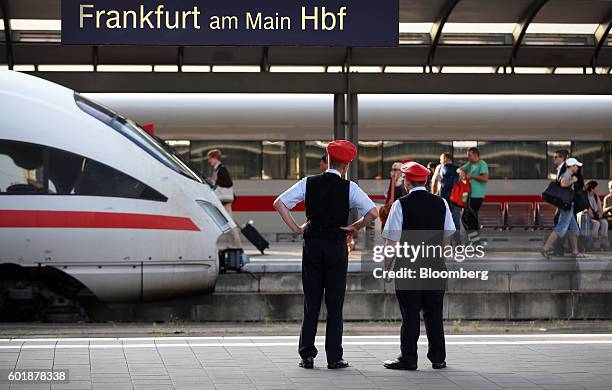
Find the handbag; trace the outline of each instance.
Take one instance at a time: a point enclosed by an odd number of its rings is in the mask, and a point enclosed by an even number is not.
[[[385,225],[387,220],[390,213],[390,210],[395,198],[395,186],[394,179],[392,178],[390,179],[389,190],[387,196],[385,200],[385,204],[379,208],[379,217],[381,221],[381,230],[384,230]]]
[[[234,201],[234,194],[233,187],[224,187],[216,186],[214,190],[214,193],[223,204],[228,203],[230,203]]]
[[[543,200],[547,203],[551,204],[561,209],[566,210],[571,210],[575,195],[574,192],[571,188],[567,187],[562,187],[558,181],[552,181],[541,195]]]
[[[591,209],[590,205],[586,191],[582,190],[579,190],[575,191],[574,202],[574,210],[578,212],[587,209]]]
[[[471,185],[469,180],[464,180],[460,179],[452,188],[450,197],[450,201],[457,206],[464,208],[468,205],[469,201],[469,196],[471,189]]]

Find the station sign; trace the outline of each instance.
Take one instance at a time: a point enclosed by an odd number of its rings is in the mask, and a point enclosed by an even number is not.
[[[109,44],[142,45],[176,45],[213,46],[217,45],[240,46],[369,46],[390,47],[397,46],[399,41],[399,0],[241,0],[174,0],[165,2],[152,0],[62,0],[62,44],[76,44],[99,45]]]

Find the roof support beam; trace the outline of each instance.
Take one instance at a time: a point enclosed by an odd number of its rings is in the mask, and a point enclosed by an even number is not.
[[[595,32],[595,37],[596,41],[595,48],[591,61],[591,65],[594,69],[597,65],[597,60],[600,52],[605,43],[612,26],[612,7],[602,22],[598,26]]]
[[[608,94],[612,88],[612,78],[591,74],[443,74],[418,73],[412,74],[390,73],[278,73],[269,72],[249,73],[222,73],[206,72],[202,73],[106,72],[27,72],[33,75],[55,82],[80,92],[145,93],[300,93],[347,94],[347,81],[350,82],[350,94],[411,94],[415,93],[480,94],[587,94],[591,95]]]
[[[4,31],[6,46],[6,55],[8,68],[13,71],[14,63],[12,47],[12,34],[10,20],[8,5],[6,0],[0,0],[0,12],[2,15],[4,26]]]
[[[262,53],[260,64],[260,71],[263,72],[269,72],[270,68],[269,61],[269,46],[268,48],[267,46],[263,48]]]
[[[179,46],[177,52],[177,68],[179,72],[182,72],[182,70],[184,62],[184,48],[183,46]]]
[[[527,8],[525,12],[521,18],[516,25],[513,32],[513,38],[514,42],[510,60],[509,64],[513,69],[515,63],[520,46],[530,24],[537,14],[547,1],[548,0],[533,0]],[[514,72],[514,69],[511,70]]]
[[[433,61],[438,44],[441,38],[443,29],[453,10],[459,2],[461,0],[446,0],[436,20],[433,24],[430,33],[431,39],[431,43],[428,56],[427,64],[430,70],[433,64]]]

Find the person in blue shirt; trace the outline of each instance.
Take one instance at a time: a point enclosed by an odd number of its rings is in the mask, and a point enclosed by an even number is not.
[[[443,153],[440,157],[440,164],[437,166],[432,179],[432,193],[440,196],[446,200],[450,210],[456,231],[453,236],[453,240],[455,244],[460,244],[461,214],[461,208],[450,201],[452,190],[459,180],[459,175],[457,171],[460,167],[453,163],[452,156],[450,153]]]

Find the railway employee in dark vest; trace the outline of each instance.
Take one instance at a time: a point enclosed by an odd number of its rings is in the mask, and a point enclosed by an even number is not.
[[[343,175],[347,172],[349,164],[356,156],[357,150],[351,142],[344,140],[330,142],[327,149],[329,167],[324,173],[302,179],[282,194],[275,200],[274,205],[283,220],[294,233],[303,234],[304,240],[303,246],[302,275],[304,294],[304,314],[299,343],[300,367],[313,368],[316,355],[315,339],[321,303],[324,296],[327,310],[326,337],[325,347],[329,369],[345,368],[349,365],[343,358],[342,340],[343,326],[342,312],[345,293],[348,262],[347,235],[351,235],[377,218],[378,213],[373,202],[356,183],[343,179]],[[307,223],[298,226],[289,210],[303,200],[305,201]],[[356,208],[362,217],[351,225],[347,226],[350,208]]]
[[[401,353],[397,359],[385,361],[383,367],[391,369],[417,370],[417,343],[420,333],[420,314],[422,310],[429,345],[427,356],[435,370],[446,367],[446,359],[443,323],[443,300],[446,284],[446,279],[430,279],[418,275],[423,267],[438,271],[446,270],[442,250],[431,255],[421,256],[413,262],[409,259],[395,259],[396,269],[400,263],[415,271],[416,279],[395,280],[396,295],[400,308],[402,318],[401,333]],[[407,194],[393,203],[383,234],[387,245],[395,245],[400,242],[418,246],[422,244],[444,246],[455,231],[455,226],[446,200],[427,191],[425,186],[430,170],[415,162],[405,162],[401,167]]]

